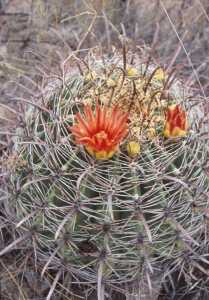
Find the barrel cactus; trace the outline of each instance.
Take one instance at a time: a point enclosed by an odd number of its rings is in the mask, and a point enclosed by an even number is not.
[[[47,300],[51,298],[54,293],[68,289],[69,295],[88,298],[95,289],[98,299],[112,299],[115,290],[128,299],[138,299],[142,292],[142,286],[146,285],[152,293],[152,274],[160,272],[160,278],[163,283],[177,270],[187,283],[187,289],[194,289],[197,278],[199,287],[206,287],[208,268],[208,221],[209,213],[208,146],[205,141],[203,104],[205,100],[192,95],[182,82],[174,76],[174,72],[168,71],[146,56],[145,48],[140,54],[124,50],[102,55],[91,50],[84,60],[72,57],[71,69],[64,75],[62,83],[54,79],[45,86],[43,94],[39,99],[28,105],[23,126],[17,130],[14,140],[13,152],[4,165],[8,169],[6,187],[8,198],[4,213],[13,225],[16,239],[0,252],[2,256],[14,247],[34,249],[35,261],[41,271],[42,277],[50,274],[53,282],[47,296]]]

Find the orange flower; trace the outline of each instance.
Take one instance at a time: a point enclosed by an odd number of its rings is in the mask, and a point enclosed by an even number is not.
[[[80,113],[76,113],[76,124],[70,128],[71,132],[74,134],[76,143],[84,145],[87,151],[93,156],[98,159],[107,159],[111,158],[118,149],[119,144],[122,140],[127,134],[128,130],[127,124],[128,114],[123,112],[116,106],[111,109],[106,106],[101,107],[97,102],[95,112],[94,114],[90,105],[86,105],[84,108],[83,118]]]
[[[166,114],[166,120],[164,130],[164,136],[168,138],[169,137],[182,137],[186,135],[188,127],[187,125],[186,112],[181,109],[180,105],[173,105],[169,107],[168,108]]]

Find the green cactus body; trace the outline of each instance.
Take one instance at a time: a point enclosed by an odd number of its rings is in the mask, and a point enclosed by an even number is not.
[[[172,265],[174,269],[182,266],[184,275],[188,276],[196,266],[208,260],[205,256],[208,243],[209,187],[208,175],[204,167],[208,162],[208,147],[201,136],[200,119],[194,117],[196,111],[191,100],[185,94],[185,89],[179,80],[169,80],[169,75],[156,65],[147,66],[136,56],[129,52],[127,61],[134,57],[134,63],[124,66],[120,54],[114,54],[111,58],[97,59],[92,53],[87,61],[88,69],[84,74],[67,74],[64,85],[55,84],[51,92],[45,96],[43,107],[28,111],[23,137],[15,142],[18,159],[16,165],[11,172],[9,187],[10,195],[9,204],[16,212],[19,225],[17,230],[30,231],[35,241],[38,258],[44,274],[47,270],[61,270],[65,276],[70,274],[72,282],[83,283],[98,289],[98,299],[103,299],[109,288],[122,291],[128,289],[132,293],[137,290],[137,282],[150,279],[159,266],[168,269]],[[117,104],[123,112],[129,111],[128,135],[123,139],[119,149],[111,159],[99,160],[91,156],[82,145],[77,144],[69,128],[74,124],[76,112],[82,111],[87,102],[94,110],[97,100],[102,105],[112,106]],[[189,127],[185,137],[163,138],[166,108],[172,104],[179,104],[186,110]],[[141,145],[140,153],[136,153],[131,157],[125,147],[132,140]],[[184,253],[188,253],[192,258],[189,264],[184,258]],[[154,134],[149,136],[150,128]]]

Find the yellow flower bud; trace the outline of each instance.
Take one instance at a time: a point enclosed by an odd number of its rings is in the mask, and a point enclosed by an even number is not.
[[[135,68],[131,67],[127,69],[127,76],[130,77],[136,77],[140,74],[138,74],[138,70]]]
[[[110,78],[108,78],[106,82],[107,86],[107,87],[111,88],[112,86],[112,88],[116,86],[117,85],[116,81]]]
[[[95,71],[90,72],[86,73],[84,78],[86,82],[88,82],[92,80],[96,79],[97,75]]]
[[[161,81],[165,80],[165,76],[166,78],[164,70],[162,68],[158,68],[153,77],[154,80]]]
[[[147,136],[149,140],[151,140],[156,136],[156,132],[155,128],[151,127],[153,128],[149,128],[147,131]]]
[[[140,154],[140,152],[141,148],[139,143],[135,141],[130,141],[129,143],[128,141],[127,147],[127,149],[126,147],[129,156],[133,158]]]

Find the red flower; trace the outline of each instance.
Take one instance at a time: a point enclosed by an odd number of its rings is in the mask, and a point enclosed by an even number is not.
[[[74,134],[76,143],[84,145],[87,151],[92,155],[98,159],[107,159],[111,158],[118,149],[119,144],[127,134],[128,130],[127,125],[128,113],[123,112],[115,105],[112,109],[106,106],[101,107],[97,102],[95,113],[93,111],[90,105],[86,105],[84,108],[83,118],[80,113],[76,113],[76,124],[70,128],[71,132]]]
[[[186,112],[181,109],[180,105],[173,105],[169,107],[168,108],[166,114],[166,120],[164,130],[164,136],[167,137],[181,137],[186,135],[187,131],[187,125]]]

